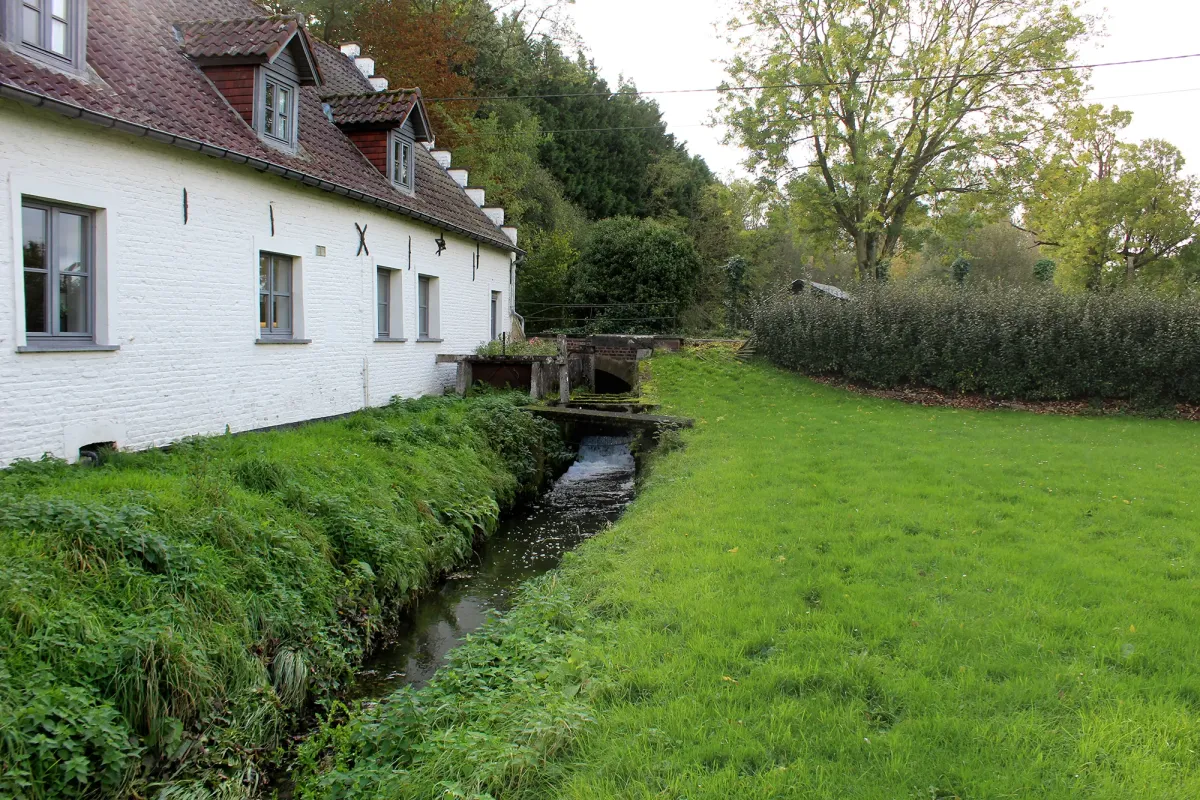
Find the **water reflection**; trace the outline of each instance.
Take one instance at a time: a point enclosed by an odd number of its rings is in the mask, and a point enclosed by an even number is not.
[[[628,437],[596,437],[584,438],[577,461],[539,501],[502,525],[498,533],[476,552],[472,562],[447,578],[437,590],[422,598],[412,610],[396,642],[367,661],[351,694],[354,698],[381,698],[405,683],[421,687],[445,661],[446,654],[486,620],[489,610],[507,610],[515,590],[522,582],[557,567],[563,555],[616,520],[633,497],[635,468]]]

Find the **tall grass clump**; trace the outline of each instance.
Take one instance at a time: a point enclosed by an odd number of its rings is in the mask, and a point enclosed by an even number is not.
[[[0,796],[19,800],[66,797],[246,797],[262,786],[263,768],[304,714],[331,704],[366,651],[416,593],[468,556],[475,541],[493,532],[502,510],[539,486],[566,457],[556,428],[519,410],[521,396],[490,395],[469,400],[427,397],[291,430],[190,440],[165,451],[107,454],[98,467],[72,467],[54,459],[20,463],[0,472]]]
[[[336,713],[302,747],[295,791],[301,800],[357,800],[361,798],[439,797],[472,800],[546,791],[563,773],[562,756],[573,747],[581,731],[592,721],[591,700],[608,685],[594,647],[587,646],[583,632],[595,630],[599,622],[591,615],[585,594],[565,588],[552,573],[524,585],[515,608],[505,617],[495,617],[448,655],[448,663],[420,690],[405,686],[381,702],[362,706],[342,721]]]
[[[808,293],[769,299],[756,308],[753,324],[760,351],[778,365],[810,374],[835,375],[881,388],[917,383],[944,390],[1029,400],[1122,399],[1148,403],[1200,402],[1200,303],[1194,295],[1174,297],[1136,290],[1100,293],[1065,294],[1048,287],[971,287],[896,282],[859,287],[848,302]]]

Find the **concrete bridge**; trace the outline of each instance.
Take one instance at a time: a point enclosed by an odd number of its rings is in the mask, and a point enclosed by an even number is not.
[[[477,381],[501,388],[528,389],[532,399],[539,400],[556,392],[564,403],[572,390],[583,389],[600,394],[622,394],[638,391],[639,362],[659,350],[678,351],[685,341],[680,337],[605,334],[582,337],[558,337],[559,354],[543,356],[510,356],[438,355],[438,363],[454,363],[458,365],[456,387],[461,395]]]

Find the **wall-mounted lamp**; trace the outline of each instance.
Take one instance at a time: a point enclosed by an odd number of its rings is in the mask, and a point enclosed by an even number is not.
[[[446,250],[447,245],[443,233],[434,240],[437,245],[437,255],[440,256],[442,252]]]

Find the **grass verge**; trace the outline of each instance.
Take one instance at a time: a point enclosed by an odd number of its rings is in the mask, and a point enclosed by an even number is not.
[[[536,489],[564,458],[556,428],[519,410],[523,396],[490,395],[466,401],[429,397],[290,430],[188,441],[165,451],[108,455],[98,468],[69,467],[59,461],[21,462],[0,473],[0,796],[16,798],[157,796],[163,798],[245,797],[261,787],[261,768],[313,704],[329,706],[372,640],[385,631],[412,597],[469,554],[475,539],[492,533],[502,510]]]
[[[761,364],[745,365],[712,348],[653,360],[654,389],[666,412],[697,417],[685,449],[660,458],[639,498],[616,527],[570,556],[559,574],[527,589],[526,601],[465,645],[431,686],[325,731],[325,748],[312,747],[305,797],[686,798],[1186,798],[1200,796],[1200,608],[1196,606],[1200,432],[1191,423],[1135,418],[1077,418],[919,407],[852,395]],[[551,737],[527,722],[566,703]]]

